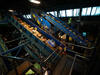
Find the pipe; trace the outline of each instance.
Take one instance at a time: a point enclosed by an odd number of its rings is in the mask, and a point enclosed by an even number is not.
[[[73,68],[75,63],[76,58],[76,54],[75,56],[70,70],[69,75],[72,75]]]
[[[57,49],[51,53],[44,61],[45,63],[55,52],[59,49]]]
[[[94,47],[89,48],[89,47],[78,45],[71,43],[66,42],[68,43],[65,44],[72,45],[83,48],[88,49],[93,49]]]
[[[20,36],[19,38],[9,41],[5,42],[7,43],[10,43],[15,41],[21,39]]]

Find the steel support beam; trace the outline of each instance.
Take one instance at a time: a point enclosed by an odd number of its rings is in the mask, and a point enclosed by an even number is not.
[[[8,50],[8,51],[0,53],[3,55],[10,53],[17,50],[18,48],[22,47],[30,42],[26,42],[26,43],[20,45],[14,48]]]

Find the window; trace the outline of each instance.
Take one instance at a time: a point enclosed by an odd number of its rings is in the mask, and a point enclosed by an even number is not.
[[[48,15],[50,13],[51,14],[56,17],[57,17],[57,11],[54,11],[50,12],[46,12]]]
[[[61,10],[60,13],[60,17],[65,17],[66,15],[65,14],[65,10]]]
[[[80,10],[81,9],[75,9],[73,10],[74,12],[73,16],[79,16]]]
[[[29,19],[29,17],[30,16],[26,15],[26,18]]]
[[[26,18],[26,15],[23,15],[24,18]]]
[[[85,16],[87,11],[87,8],[82,8],[82,16]]]
[[[95,15],[100,15],[100,7],[97,7]]]
[[[73,17],[78,16],[79,16],[80,11],[79,7],[78,9],[73,9],[65,10],[61,10],[57,12],[58,11],[47,12],[48,15],[49,13],[55,16],[55,17],[67,17],[65,16],[70,17],[75,16]],[[82,8],[82,12],[81,15],[84,16],[88,16],[92,15],[90,16],[100,15],[100,6],[96,6],[98,7],[92,7]],[[58,15],[59,16],[57,16],[57,15]]]
[[[54,15],[54,12],[53,11],[48,13],[50,13],[50,14]]]
[[[91,15],[95,15],[96,11],[96,7],[93,7],[91,13]]]
[[[72,15],[72,9],[68,10],[66,10],[67,16],[67,17],[71,17]]]
[[[31,15],[29,14],[25,15],[23,15],[24,18],[31,19]]]
[[[91,8],[93,7],[90,7],[86,8],[82,8],[82,16],[87,16],[91,15],[92,16],[96,15],[100,15],[100,7],[95,7]]]
[[[49,12],[46,13],[49,14]]]
[[[89,7],[88,6],[86,15],[88,15],[89,16],[91,12],[91,7]]]
[[[29,14],[25,16],[27,16],[27,19],[31,19],[31,15]]]
[[[57,11],[54,11],[54,16],[57,17]]]

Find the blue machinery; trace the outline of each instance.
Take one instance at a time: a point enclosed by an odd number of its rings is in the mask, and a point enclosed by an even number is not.
[[[81,34],[68,25],[63,21],[56,17],[50,14],[44,14],[46,13],[39,11],[41,10],[32,10],[32,14],[31,12],[33,19],[34,17],[38,24],[40,24],[40,22],[43,26],[43,22],[45,25],[45,21],[49,21],[51,23],[56,27],[58,27],[55,29],[60,29],[62,31],[66,34],[73,38],[76,42],[82,45],[85,45],[86,47],[87,43],[85,39],[82,38],[84,37],[81,37]],[[41,19],[43,19],[42,23],[41,20]],[[39,17],[38,15],[39,12]],[[47,25],[48,27],[48,22]],[[40,17],[40,15],[41,15],[41,16]],[[50,28],[50,25],[49,26]]]
[[[8,16],[8,20],[9,20],[9,22],[11,22],[16,28],[19,29],[23,34],[26,35],[29,39],[31,41],[31,43],[35,44],[40,50],[42,54],[45,58],[48,57],[51,53],[53,57],[51,57],[56,59],[56,58],[59,58],[59,55],[53,50],[51,48],[45,45],[42,41],[40,41],[38,38],[35,37],[33,34],[26,29],[18,21],[13,18],[14,17]],[[24,18],[23,17],[19,16],[19,18],[20,18],[25,21],[27,24],[29,24],[30,26],[32,26],[32,27],[36,27],[39,32],[41,32],[43,35],[45,35],[47,38],[55,40],[56,43],[57,43],[57,45],[61,45],[64,48],[64,45],[61,44],[60,42],[44,32],[45,32],[40,29],[40,28],[33,24],[33,23],[30,22],[31,22]],[[36,56],[34,56],[34,54],[26,46],[25,49],[31,56],[35,57],[36,59],[39,59]],[[51,58],[50,56],[49,58]],[[11,52],[9,51],[9,52]],[[55,58],[55,57],[57,57]]]
[[[21,24],[21,23],[12,16],[10,15],[7,16],[9,22],[17,28],[21,33],[23,35],[26,37],[27,37],[28,41],[29,42],[25,42],[18,46],[12,49],[8,50],[5,51],[1,53],[1,55],[5,55],[10,53],[16,50],[18,51],[15,56],[8,56],[11,57],[18,59],[23,59],[18,57],[17,56],[20,51],[22,47],[23,48],[27,51],[25,52],[27,52],[35,59],[39,62],[41,62],[41,60],[38,55],[41,53],[42,56],[44,57],[44,61],[42,62],[44,62],[48,61],[52,63],[51,61],[53,60],[57,61],[56,60],[60,58],[60,53],[64,51],[65,47],[66,48],[66,50],[67,53],[74,56],[75,54],[79,54],[77,52],[69,50],[71,49],[69,48],[67,48],[66,47],[64,44],[63,44],[55,38],[52,36],[46,33],[46,32],[39,28],[40,27],[36,25],[30,21],[26,19],[21,16],[17,15],[16,17],[21,19],[21,20],[25,22],[32,27],[37,28],[38,33],[39,32],[47,38],[50,39],[54,40],[57,45],[57,46],[61,46],[63,49],[62,51],[56,52],[58,48],[54,49],[50,48],[50,47],[40,40],[35,36],[28,30],[22,25]],[[53,24],[59,29],[63,31],[67,34],[71,33],[70,34],[70,36],[79,43],[80,43],[80,40],[83,45],[86,45],[86,42],[79,37],[77,36],[67,29],[65,28],[70,26],[67,25],[62,21],[55,17],[51,15],[47,16],[47,15],[42,13],[43,17],[41,16],[40,18],[35,12],[33,16],[34,18],[36,15],[37,19],[36,17],[35,19],[40,26],[40,24],[44,26],[46,26],[44,25],[48,26],[49,29],[51,26],[51,24],[47,21],[49,21]],[[36,53],[33,51],[30,50],[33,49],[35,50],[37,48],[33,47],[36,46],[38,48],[38,52],[40,52],[40,53]],[[7,48],[5,46],[0,43],[1,47],[0,45],[0,50],[3,50],[1,49],[6,50],[3,48]],[[61,22],[61,23],[56,22],[52,17],[53,17]],[[79,55],[78,57],[81,58],[86,58]],[[79,33],[75,31],[77,35]],[[43,18],[44,16],[45,18],[45,19]],[[64,26],[65,24],[66,26],[66,27]],[[45,20],[46,19],[48,20]]]
[[[64,23],[63,24],[61,20],[60,23],[55,21],[55,19],[59,21],[57,18],[51,15],[47,16],[46,14],[45,18],[49,21],[56,26],[58,26],[56,27],[60,29],[67,34],[69,34],[69,36],[70,36],[77,42],[83,45],[87,45],[87,43],[83,40],[82,39],[79,35],[79,34],[74,31],[73,30],[73,29],[69,27],[69,26]],[[54,18],[54,19],[53,20],[53,18]],[[70,31],[71,30],[73,31]],[[74,32],[75,32],[75,33],[74,34]],[[78,35],[77,36],[77,34],[78,34]]]
[[[82,47],[87,49],[91,49],[92,48],[84,47],[85,46],[87,46],[89,41],[90,40],[86,39],[83,37],[82,36],[80,33],[73,29],[73,27],[71,27],[65,23],[65,22],[54,16],[50,14],[46,14],[40,10],[34,10],[34,8],[31,12],[32,18],[33,19],[36,21],[39,26],[40,27],[44,26],[44,25],[48,27],[48,29],[50,29],[51,31],[50,26],[52,28],[51,24],[55,25],[54,26],[53,31],[56,32],[57,30],[61,30],[62,31],[66,34],[73,38],[78,44],[82,45],[84,46],[81,46],[77,45],[75,46]],[[67,49],[67,51],[71,54],[73,54],[74,53],[75,55],[75,52],[70,50],[71,49]],[[60,39],[57,39],[56,37],[51,34],[52,36],[52,38],[56,38],[58,41]],[[43,29],[46,33],[50,34],[48,32],[48,30],[46,32],[44,27],[44,30],[42,27],[42,31]],[[65,46],[66,48],[66,45]]]

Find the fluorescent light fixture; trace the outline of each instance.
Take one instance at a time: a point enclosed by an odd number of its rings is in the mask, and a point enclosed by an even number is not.
[[[12,9],[8,10],[10,12],[14,12],[14,10],[10,10]]]
[[[36,0],[28,0],[31,2],[36,4],[40,4],[40,1]]]

